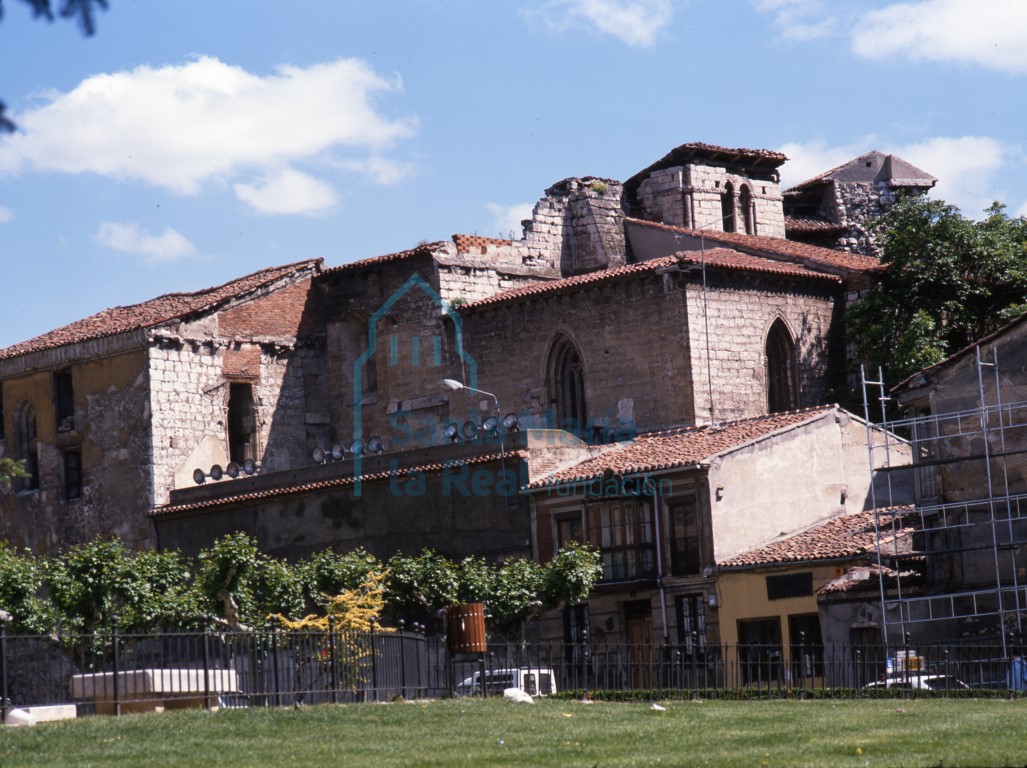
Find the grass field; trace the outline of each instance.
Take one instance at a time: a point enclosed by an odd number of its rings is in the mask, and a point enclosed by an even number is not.
[[[358,704],[275,710],[182,711],[111,718],[100,716],[0,731],[0,768],[78,766],[174,767],[299,766],[652,766],[946,766],[1027,766],[1027,700],[667,702],[665,711],[653,711],[649,705],[542,700],[533,705],[467,699],[384,704]]]

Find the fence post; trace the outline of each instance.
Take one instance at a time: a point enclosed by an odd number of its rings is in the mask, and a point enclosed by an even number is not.
[[[806,635],[805,631],[800,631],[799,636],[800,645],[799,652],[800,674],[800,679],[801,689],[800,698],[805,698],[806,686]]]
[[[405,621],[400,618],[399,625],[399,637],[400,641],[399,656],[401,668],[401,693],[403,698],[407,699],[406,676],[406,650],[407,640],[405,628]]]
[[[202,652],[204,687],[204,709],[210,709],[210,681],[209,672],[210,668],[209,647],[208,642],[211,622],[210,617],[205,615],[202,619]]]
[[[9,708],[8,693],[7,660],[6,635],[7,624],[10,616],[6,611],[0,610],[0,723],[6,724],[7,713]]]
[[[333,704],[338,702],[338,682],[336,652],[335,631],[335,617],[329,614],[328,621],[329,668],[330,672],[331,700]]]
[[[273,626],[271,628],[272,652],[272,665],[274,684],[273,683],[274,701],[274,706],[281,707],[280,684],[279,677],[278,640],[278,628]]]
[[[115,716],[120,716],[121,710],[119,671],[119,643],[118,628],[119,618],[117,614],[112,614],[110,619],[112,639],[113,685],[114,707],[114,712]]]

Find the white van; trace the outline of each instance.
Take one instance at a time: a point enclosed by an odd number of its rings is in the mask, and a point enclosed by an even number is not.
[[[914,673],[903,675],[892,675],[881,681],[868,684],[866,688],[871,689],[875,688],[898,689],[943,691],[950,690],[964,690],[969,688],[966,684],[954,677],[946,675]]]
[[[485,671],[485,693],[490,694],[502,694],[507,688],[518,688],[533,696],[548,695],[556,692],[555,674],[551,668],[508,668]],[[481,693],[480,678],[481,672],[475,672],[472,676],[465,679],[457,685],[456,694],[465,695]]]

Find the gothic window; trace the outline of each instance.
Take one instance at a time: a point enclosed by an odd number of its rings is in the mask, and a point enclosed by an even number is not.
[[[728,232],[736,232],[735,211],[734,187],[731,182],[725,183],[725,189],[721,198],[723,231]]]
[[[25,461],[25,469],[30,475],[20,481],[20,490],[33,490],[39,488],[39,468],[36,423],[36,416],[34,408],[28,401],[22,401],[17,407],[15,415],[15,446],[16,458]]]
[[[565,337],[561,337],[554,344],[549,356],[548,375],[548,385],[550,396],[550,402],[554,409],[557,426],[576,433],[585,433],[587,417],[583,366],[580,354],[572,342]]]
[[[797,388],[797,374],[795,344],[790,333],[782,320],[778,318],[772,325],[767,337],[765,350],[768,412],[772,413],[790,410],[798,406]]]
[[[248,459],[257,461],[257,420],[252,383],[229,383],[228,415],[229,455],[230,460],[240,464]]]
[[[739,211],[741,216],[745,234],[754,235],[754,216],[752,196],[750,186],[742,184],[739,194]]]
[[[69,431],[75,429],[74,401],[72,375],[70,370],[62,370],[53,372],[53,394],[57,431]]]

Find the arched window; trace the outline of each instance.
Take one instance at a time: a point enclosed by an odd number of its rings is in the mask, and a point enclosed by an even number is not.
[[[739,209],[745,233],[750,235],[754,234],[754,217],[752,195],[750,187],[744,183],[740,188],[739,197]]]
[[[772,413],[794,409],[798,406],[797,367],[796,362],[795,343],[784,322],[779,317],[773,323],[767,335],[765,350],[768,412]]]
[[[561,335],[554,343],[549,356],[548,369],[548,387],[551,405],[554,409],[557,425],[570,431],[584,434],[586,429],[587,415],[583,366],[580,354],[571,340]]]
[[[735,198],[734,187],[732,183],[728,182],[725,186],[725,190],[721,199],[723,232],[736,232],[735,217]]]
[[[27,401],[21,401],[16,408],[14,421],[15,433],[15,449],[17,458],[25,461],[25,468],[29,476],[21,480],[21,489],[35,489],[39,487],[39,469],[37,439],[36,414],[33,405]]]

